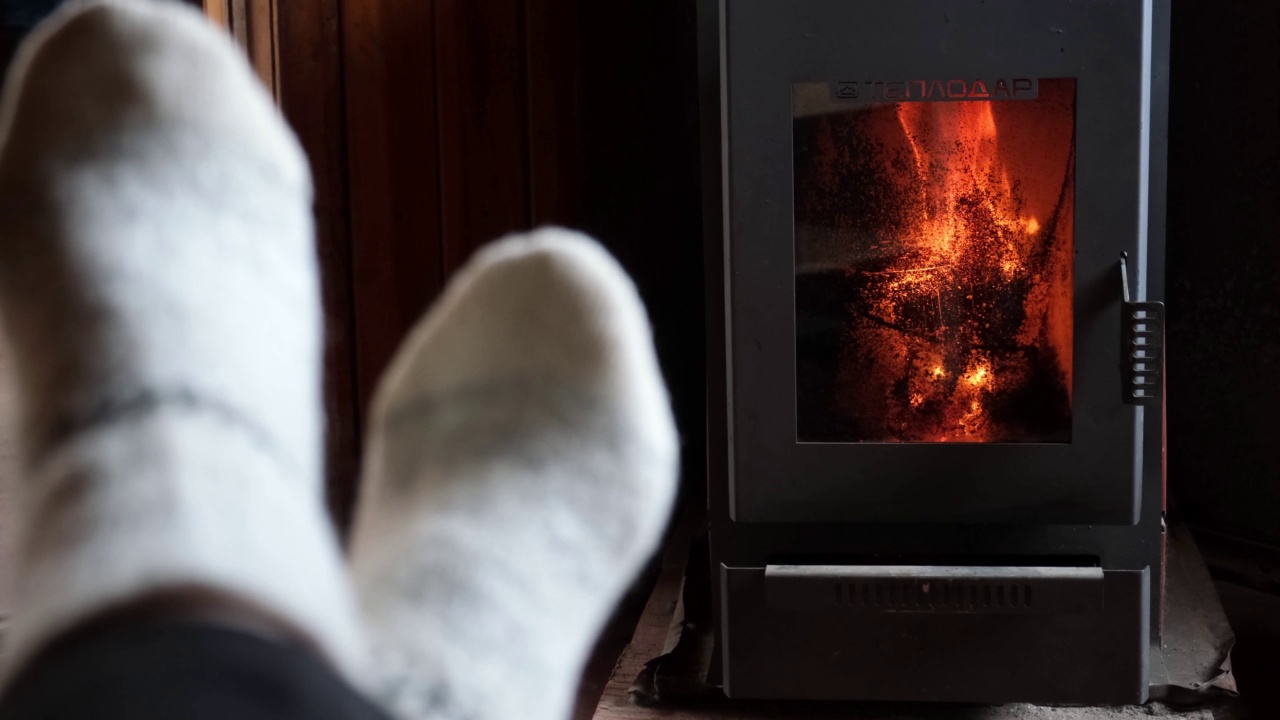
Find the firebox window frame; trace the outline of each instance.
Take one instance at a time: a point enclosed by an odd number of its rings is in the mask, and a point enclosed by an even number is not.
[[[1139,521],[1142,494],[1143,410],[1119,404],[1119,293],[1116,267],[1121,251],[1145,259],[1149,100],[1145,96],[1150,59],[1151,2],[1069,4],[923,0],[907,0],[878,15],[878,26],[853,43],[829,28],[863,28],[864,14],[855,3],[815,3],[813,12],[796,12],[793,2],[726,3],[722,134],[726,164],[726,321],[729,352],[725,374],[729,396],[731,455],[728,473],[731,519],[740,522],[901,522],[1132,525]],[[932,77],[941,72],[957,77],[1070,77],[1077,81],[1074,443],[1005,445],[804,444],[796,443],[793,261],[791,88],[797,82],[826,82],[849,77]],[[946,13],[948,22],[921,22],[920,17]],[[1148,268],[1138,262],[1139,287]],[[1046,37],[1045,26],[1063,31]]]

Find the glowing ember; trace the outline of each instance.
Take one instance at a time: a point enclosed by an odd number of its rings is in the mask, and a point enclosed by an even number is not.
[[[1071,421],[1074,116],[1074,81],[1042,80],[1037,101],[920,102],[835,108],[796,120],[797,372],[800,439],[817,441],[1000,442],[1069,442]]]
[[[970,385],[976,387],[990,387],[991,380],[988,368],[985,366],[980,366],[975,369],[966,375],[964,379]]]

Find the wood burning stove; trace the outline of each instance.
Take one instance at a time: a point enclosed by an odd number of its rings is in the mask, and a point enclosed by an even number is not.
[[[1147,698],[1152,643],[1159,643],[1163,494],[1162,306],[1163,276],[1169,0],[894,0],[703,0],[700,23],[706,160],[709,314],[709,493],[720,646],[726,692],[733,697],[1127,704]]]

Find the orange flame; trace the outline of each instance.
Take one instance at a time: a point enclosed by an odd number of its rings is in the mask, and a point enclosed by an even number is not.
[[[938,442],[995,442],[1068,438],[1072,366],[1073,164],[1074,85],[1058,87],[1059,99],[1047,104],[985,101],[903,103],[871,111],[862,121],[883,155],[878,171],[898,200],[886,214],[872,253],[863,252],[844,272],[859,284],[861,301],[850,321],[843,402],[850,417],[879,419],[881,429],[863,439]],[[1037,424],[1035,404],[1048,386],[1068,419],[1049,430],[1027,428]],[[1041,81],[1042,95],[1056,92],[1052,81]],[[903,148],[904,163],[893,160],[894,147]]]

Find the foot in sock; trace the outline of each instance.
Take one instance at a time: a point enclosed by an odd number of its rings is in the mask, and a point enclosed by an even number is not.
[[[548,230],[498,243],[480,252],[453,280],[432,312],[412,331],[380,385],[373,407],[364,481],[353,544],[353,571],[373,651],[373,694],[401,718],[561,720],[567,718],[587,654],[617,600],[655,548],[672,504],[677,470],[677,440],[645,313],[632,283],[614,260],[593,241],[565,231]]]
[[[236,48],[196,12],[175,2],[102,1],[71,4],[45,23],[22,47],[8,81],[0,112],[0,307],[14,353],[23,414],[25,475],[17,488],[19,599],[6,647],[10,672],[54,638],[104,613],[164,593],[197,587],[261,609],[316,645],[335,663],[350,668],[359,664],[361,638],[341,559],[324,514],[320,481],[322,422],[319,300],[312,232],[310,179],[301,150]]]

